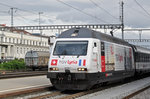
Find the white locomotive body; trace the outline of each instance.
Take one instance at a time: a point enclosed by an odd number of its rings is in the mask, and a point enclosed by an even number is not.
[[[126,42],[120,39],[98,32],[85,28],[73,28],[62,33],[56,40],[52,49],[51,56],[49,62],[48,72],[47,77],[50,78],[51,82],[57,89],[62,90],[83,90],[88,89],[97,84],[109,82],[116,80],[122,79],[133,76],[135,73],[134,53],[133,46],[132,46]]]

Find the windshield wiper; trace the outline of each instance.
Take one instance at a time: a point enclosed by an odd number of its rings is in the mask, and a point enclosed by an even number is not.
[[[78,53],[77,57],[78,59],[80,55]]]

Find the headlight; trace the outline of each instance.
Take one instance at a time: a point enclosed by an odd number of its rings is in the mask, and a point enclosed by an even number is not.
[[[50,68],[50,71],[58,71],[60,70],[56,67],[52,68]]]
[[[87,68],[77,68],[78,71],[87,71]]]

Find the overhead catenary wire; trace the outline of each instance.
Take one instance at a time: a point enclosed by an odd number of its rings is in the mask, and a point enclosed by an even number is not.
[[[30,22],[29,22],[28,18],[26,18],[23,16],[17,13],[15,14],[17,14],[16,18],[17,16],[23,19],[24,21],[25,19],[27,24],[27,20],[30,25],[32,24],[33,25],[33,21],[35,24],[34,20],[30,20],[32,21],[32,23]]]
[[[23,21],[28,25],[32,25],[27,22],[27,21],[20,19],[22,17],[19,18],[15,17],[15,19],[22,21]]]
[[[18,10],[20,10],[26,12],[31,13],[35,15],[36,15],[40,12],[37,13],[29,10],[26,10],[18,8]],[[40,16],[48,17],[46,18],[56,20],[55,18],[51,18],[48,16],[43,14]]]
[[[12,6],[2,3],[0,3],[0,5],[1,5],[11,8]]]
[[[6,11],[0,11],[0,13],[9,13]]]
[[[2,3],[0,3],[0,5],[2,5],[10,8],[14,8],[18,10],[25,11],[23,12],[28,12],[33,14],[37,14],[37,13],[27,10],[22,9],[12,6]]]
[[[131,5],[126,4],[126,7],[131,7],[129,8],[135,11],[133,12],[136,13],[136,12],[142,16],[143,16],[149,20],[150,20],[149,18],[150,18],[149,16],[145,15],[145,12],[138,10],[133,7],[129,6]],[[130,10],[127,12],[129,13]],[[141,13],[142,13],[142,14],[141,15]]]
[[[100,9],[101,9],[109,15],[115,19],[119,20],[117,19],[120,19],[114,16],[105,9],[104,8],[100,6],[92,0],[89,0],[90,2]]]
[[[17,9],[18,10],[29,13],[36,15],[38,15],[39,12],[36,12],[28,10],[22,9],[12,6],[2,3],[0,3],[0,5],[5,6],[11,8]],[[42,14],[42,16],[47,17],[48,19],[57,20],[54,18],[50,18],[49,16]]]
[[[137,5],[149,16],[150,16],[150,14],[140,3],[136,0],[134,0]]]
[[[80,12],[81,13],[82,13],[88,16],[96,19],[105,23],[107,23],[107,22],[98,17],[92,15],[81,10],[71,5],[64,2],[60,0],[56,0],[59,2],[67,6]]]

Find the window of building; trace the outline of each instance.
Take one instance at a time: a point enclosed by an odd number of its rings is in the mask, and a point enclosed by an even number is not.
[[[20,48],[20,52],[22,55],[22,48]]]
[[[23,40],[23,44],[25,44],[25,40]]]
[[[40,46],[42,46],[42,42],[40,40]]]
[[[7,42],[7,37],[5,37],[5,42]]]
[[[35,45],[35,41],[33,41],[33,45]]]
[[[24,40],[21,40],[21,44],[24,44]]]
[[[47,42],[45,42],[45,46],[47,46]]]
[[[28,40],[26,40],[26,44],[28,45]]]
[[[24,53],[26,53],[26,49],[24,47]]]
[[[17,46],[17,52],[19,55],[19,48]]]
[[[38,42],[38,47],[40,45],[38,41],[37,44]]]
[[[15,43],[15,38],[13,38],[13,43]]]
[[[5,46],[5,53],[7,53],[7,48]]]
[[[20,44],[20,39],[18,39],[18,44]]]
[[[32,45],[32,41],[30,39],[30,45]]]
[[[46,47],[48,43],[49,42],[46,42]]]
[[[18,45],[18,42],[19,44],[18,39],[15,39],[18,41],[16,42]]]
[[[9,42],[11,43],[11,38],[9,38]]]

